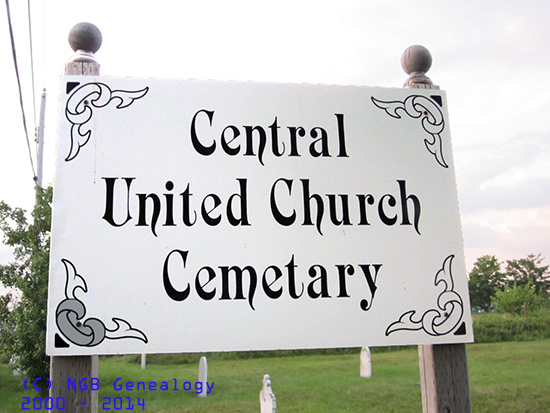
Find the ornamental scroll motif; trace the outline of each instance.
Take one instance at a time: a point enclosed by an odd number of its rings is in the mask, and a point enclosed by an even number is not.
[[[455,335],[465,335],[465,325],[464,321],[458,328],[464,314],[464,308],[463,301],[460,295],[454,291],[454,282],[452,272],[452,262],[455,255],[450,255],[445,260],[442,267],[437,273],[435,277],[434,284],[437,288],[440,284],[445,288],[437,298],[437,307],[429,310],[419,317],[416,310],[411,310],[400,316],[399,320],[391,324],[386,331],[386,336],[398,331],[406,330],[415,331],[425,330],[423,331],[431,336],[441,336],[453,332],[456,328]]]
[[[88,290],[87,285],[83,277],[77,273],[75,266],[69,260],[61,259],[66,271],[65,298],[58,305],[56,309],[56,324],[64,339],[78,346],[87,347],[93,347],[98,345],[106,339],[128,339],[132,338],[140,340],[145,343],[149,342],[146,336],[141,330],[132,327],[126,320],[119,318],[112,318],[115,327],[110,329],[100,320],[92,317],[85,318],[86,314],[86,308],[84,302],[76,296],[78,289],[87,294]],[[56,334],[55,347],[67,347],[69,346],[60,336]]]
[[[118,102],[116,106],[117,109],[123,109],[133,104],[135,100],[139,99],[146,95],[149,89],[148,87],[137,91],[112,90],[104,83],[95,82],[81,85],[74,90],[67,101],[65,111],[65,115],[68,121],[72,124],[70,133],[71,145],[69,153],[65,159],[66,163],[72,160],[79,154],[81,148],[88,143],[92,135],[91,121],[93,117],[95,109],[104,108],[114,101]]]
[[[421,119],[421,126],[431,137],[424,140],[427,149],[436,159],[439,164],[445,168],[449,168],[444,158],[443,153],[441,134],[445,126],[444,118],[442,113],[438,106],[440,103],[440,96],[436,96],[432,99],[419,95],[412,95],[407,97],[404,101],[384,101],[371,97],[373,104],[383,110],[390,116],[394,118],[401,119],[400,111],[404,112],[409,116],[416,119]]]

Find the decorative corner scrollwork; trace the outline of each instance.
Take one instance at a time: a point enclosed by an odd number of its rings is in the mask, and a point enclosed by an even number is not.
[[[148,340],[146,336],[141,330],[134,328],[126,321],[120,318],[111,318],[116,327],[111,329],[107,328],[103,322],[96,318],[85,318],[86,312],[86,308],[83,302],[75,296],[78,289],[85,293],[88,291],[86,282],[82,276],[78,274],[74,265],[66,259],[61,259],[66,271],[65,295],[65,299],[60,302],[56,310],[56,324],[63,337],[70,342],[78,346],[87,347],[93,347],[98,345],[106,339],[138,339],[147,344]],[[68,347],[67,344],[56,337],[56,347]]]
[[[426,138],[424,141],[427,149],[436,159],[439,164],[445,168],[449,168],[444,158],[442,148],[442,140],[440,134],[444,130],[445,124],[443,115],[437,104],[432,99],[419,95],[412,95],[407,97],[404,101],[384,101],[371,97],[373,104],[384,111],[390,116],[397,119],[401,119],[400,111],[404,112],[409,116],[416,119],[421,119],[422,128],[431,136],[431,139]]]
[[[422,316],[414,318],[417,314],[416,310],[411,310],[400,316],[399,320],[391,324],[387,329],[385,334],[388,336],[394,332],[406,330],[415,331],[424,330],[429,336],[441,336],[453,332],[462,320],[464,309],[463,301],[459,294],[454,291],[454,284],[452,272],[452,262],[455,255],[450,255],[445,260],[442,267],[435,276],[434,285],[437,286],[442,283],[444,287],[444,291],[438,296],[437,303],[437,308],[428,310]],[[466,333],[458,332],[462,327],[460,327],[454,335],[461,335]]]
[[[148,87],[137,91],[111,90],[109,86],[103,83],[95,82],[81,85],[73,91],[66,104],[65,115],[68,121],[72,124],[70,133],[71,145],[69,153],[65,159],[66,163],[72,160],[79,154],[80,149],[87,144],[91,137],[92,131],[89,126],[89,122],[92,118],[94,113],[94,109],[106,107],[110,103],[115,100],[120,101],[115,108],[120,109],[128,107],[136,100],[141,98],[146,95],[149,89]]]

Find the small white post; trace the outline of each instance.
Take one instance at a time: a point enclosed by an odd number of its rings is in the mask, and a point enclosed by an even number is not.
[[[271,387],[271,381],[269,375],[264,375],[263,380],[263,384],[262,389],[259,396],[260,400],[260,413],[276,413],[276,399]]]
[[[371,357],[370,349],[367,347],[363,347],[361,351],[360,358],[360,377],[370,378],[372,376]]]
[[[146,367],[146,354],[141,354],[141,369],[145,369]]]
[[[207,388],[208,372],[207,361],[206,357],[202,356],[199,361],[199,370],[198,381],[202,383],[201,392],[197,395],[200,397],[206,397],[207,395]]]
[[[15,364],[19,358],[19,356],[13,356],[10,360],[9,364],[14,366],[12,371],[13,376],[22,376],[23,374],[22,372],[13,365],[16,365]]]

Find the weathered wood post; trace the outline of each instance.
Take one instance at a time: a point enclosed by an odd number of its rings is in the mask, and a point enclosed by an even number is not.
[[[466,344],[441,344],[437,345],[418,345],[421,381],[423,413],[460,413],[471,412],[471,407],[469,381],[466,348]],[[410,77],[404,84],[404,88],[440,89],[425,75],[432,65],[432,58],[430,52],[423,46],[415,45],[406,49],[403,54],[401,60],[402,67]]]
[[[50,395],[54,400],[58,397],[63,397],[65,401],[65,412],[70,411],[76,413],[94,413],[98,411],[98,392],[91,389],[91,378],[98,378],[98,356],[52,356],[50,360],[50,378],[51,382]],[[102,34],[95,25],[88,23],[79,23],[72,28],[69,34],[69,44],[76,53],[65,65],[64,75],[83,75],[98,76],[100,71],[100,65],[95,59],[94,55],[100,47],[102,42]],[[77,390],[69,390],[68,383],[69,378],[76,382]],[[80,385],[82,378],[86,380]]]

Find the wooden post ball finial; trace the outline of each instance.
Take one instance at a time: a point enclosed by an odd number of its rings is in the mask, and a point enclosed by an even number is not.
[[[401,64],[404,71],[408,74],[415,72],[422,72],[426,73],[431,67],[432,63],[432,58],[431,54],[428,49],[423,46],[419,45],[414,45],[407,48],[403,53],[401,59]]]
[[[76,52],[79,50],[93,54],[97,52],[101,46],[102,42],[102,35],[99,29],[91,23],[81,22],[72,27],[68,37],[69,43],[72,49]]]
[[[425,87],[425,85],[433,86],[433,82],[426,76],[426,72],[431,68],[432,62],[432,56],[428,49],[420,45],[414,45],[407,48],[403,53],[401,57],[401,65],[404,71],[410,76],[404,86],[405,87]]]
[[[76,54],[65,64],[65,75],[99,75],[100,66],[94,56],[101,46],[102,42],[102,36],[100,31],[94,24],[82,22],[77,24],[70,30],[68,38],[69,44]]]

